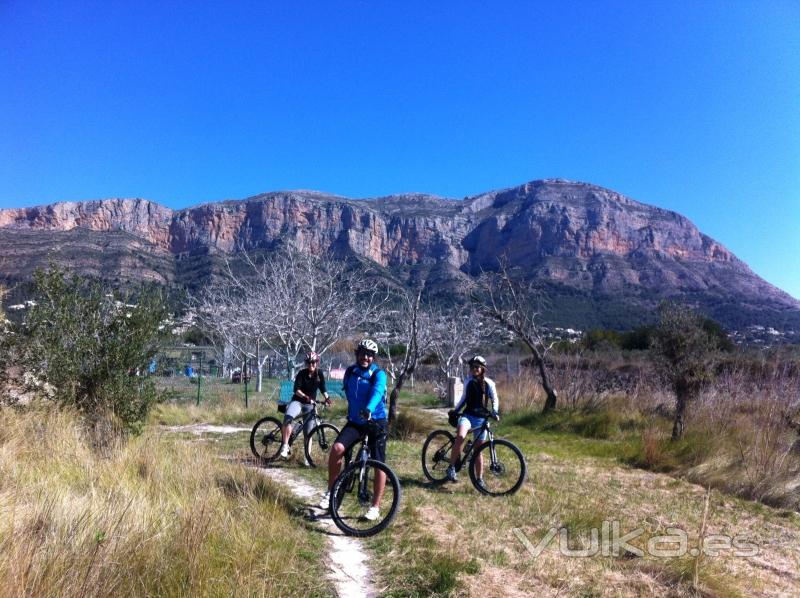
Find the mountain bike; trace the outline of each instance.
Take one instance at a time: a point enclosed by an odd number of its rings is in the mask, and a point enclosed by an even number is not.
[[[481,439],[486,431],[488,440],[476,448],[476,444],[469,436],[464,445],[461,456],[455,465],[456,471],[460,471],[465,463],[469,464],[468,471],[471,482],[478,491],[489,496],[501,496],[515,494],[523,484],[527,474],[527,466],[523,455],[519,448],[508,440],[494,438],[488,417],[483,424],[469,430]],[[447,478],[446,470],[450,466],[451,452],[456,437],[448,430],[435,430],[425,440],[422,450],[422,466],[424,475],[432,482],[444,482]],[[478,481],[477,460],[478,455],[483,455],[483,485]]]
[[[311,467],[324,466],[327,462],[330,450],[339,432],[339,428],[330,423],[321,421],[319,415],[317,402],[312,401],[313,409],[302,415],[302,418],[295,418],[292,424],[292,429],[288,442],[290,449],[309,421],[315,421],[314,426],[304,440],[304,450],[306,461]],[[277,417],[269,416],[261,419],[254,426],[250,435],[250,445],[252,453],[264,463],[267,464],[275,460],[279,454],[282,440],[281,429],[282,422]]]
[[[362,537],[375,535],[387,527],[393,520],[398,510],[401,496],[401,488],[397,477],[391,468],[384,463],[370,458],[368,443],[370,434],[381,433],[378,427],[370,422],[367,433],[361,440],[356,459],[351,462],[352,448],[345,457],[346,466],[335,480],[330,493],[330,514],[336,526],[347,535]],[[379,472],[385,474],[386,482],[380,503],[383,511],[377,520],[366,520],[365,513],[372,505],[375,490],[374,485],[376,476]]]

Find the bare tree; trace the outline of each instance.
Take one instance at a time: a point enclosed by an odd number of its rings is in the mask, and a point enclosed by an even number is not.
[[[213,340],[219,340],[225,346],[229,347],[235,360],[244,361],[254,357],[257,365],[256,380],[256,390],[261,392],[263,366],[269,354],[265,349],[265,340],[270,333],[273,322],[269,320],[274,314],[262,310],[260,305],[251,302],[251,287],[229,277],[213,282],[200,296],[191,298],[191,303],[201,326]]]
[[[426,312],[422,308],[422,288],[413,291],[405,289],[396,290],[397,301],[393,309],[387,310],[381,320],[381,338],[386,345],[386,361],[389,374],[393,381],[393,387],[389,395],[389,424],[393,423],[397,417],[397,405],[400,391],[407,378],[413,375],[419,360],[429,348],[431,336],[429,323]],[[392,353],[393,347],[403,347],[402,359],[397,363]]]
[[[534,365],[537,369],[542,387],[546,395],[543,412],[556,408],[557,394],[551,383],[547,360],[547,355],[553,344],[547,338],[541,320],[541,310],[542,296],[532,281],[525,282],[521,276],[514,276],[504,260],[500,260],[498,272],[484,272],[478,282],[478,287],[472,297],[482,311],[522,341],[531,352]]]
[[[0,284],[0,326],[4,325],[6,318],[3,309],[2,303],[4,298],[7,293],[7,290],[4,285]]]
[[[291,249],[275,253],[263,259],[258,259],[241,250],[244,272],[235,274],[229,262],[222,278],[214,282],[198,300],[198,313],[207,326],[239,352],[257,357],[259,387],[264,364],[270,351],[284,356],[288,379],[294,378],[298,355],[305,350],[313,350],[322,355],[350,331],[373,319],[379,308],[386,301],[387,291],[380,285],[370,281],[370,272],[362,266],[338,260],[328,255],[319,257],[301,254]]]
[[[439,369],[446,385],[447,380],[452,377],[461,375],[465,356],[471,352],[476,351],[481,342],[490,336],[493,328],[493,322],[486,321],[482,314],[469,304],[454,307],[428,306],[425,311],[425,318],[430,331],[430,349],[437,358]]]

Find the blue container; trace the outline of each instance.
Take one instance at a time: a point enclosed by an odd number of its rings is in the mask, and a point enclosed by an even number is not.
[[[185,371],[185,375],[188,377],[192,377],[193,375],[193,367],[191,366],[186,366]]]

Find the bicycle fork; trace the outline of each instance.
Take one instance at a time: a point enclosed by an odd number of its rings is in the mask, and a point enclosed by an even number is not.
[[[369,474],[367,464],[367,455],[362,452],[359,456],[360,467],[359,471],[358,488],[358,493],[359,501],[363,503],[368,503],[371,497],[370,495],[368,486],[369,482]]]

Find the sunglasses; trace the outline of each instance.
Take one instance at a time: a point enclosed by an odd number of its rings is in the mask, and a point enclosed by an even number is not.
[[[372,358],[376,357],[375,356],[375,352],[373,351],[363,350],[363,349],[358,351],[358,356],[364,356]]]
[[[320,362],[317,360],[305,360],[305,363],[309,365],[313,364],[317,364]]]

